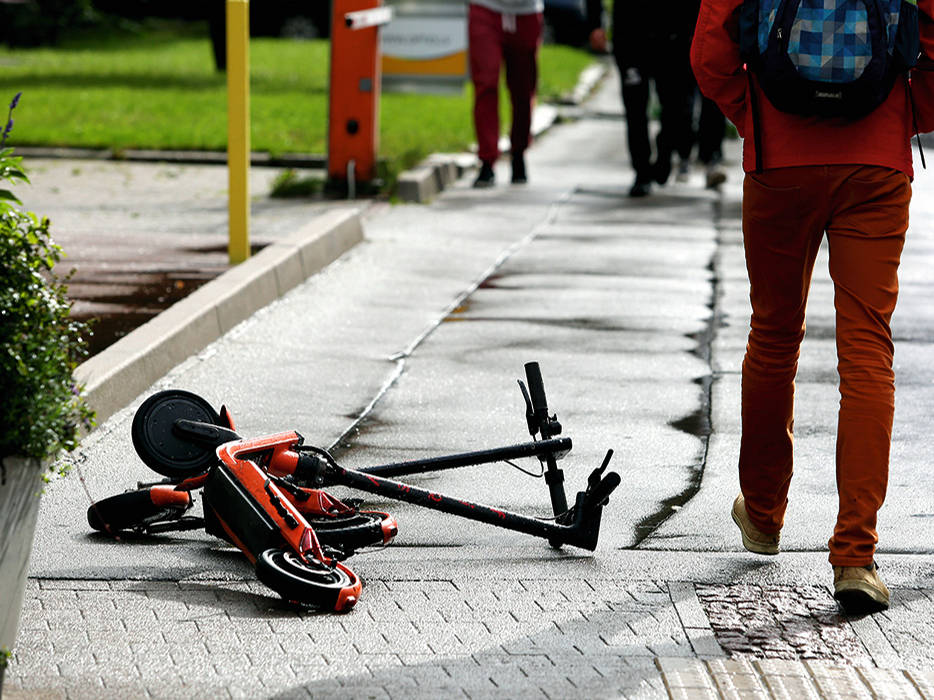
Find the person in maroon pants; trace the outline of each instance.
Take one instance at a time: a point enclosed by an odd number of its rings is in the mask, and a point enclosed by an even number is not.
[[[470,0],[468,24],[470,67],[475,96],[473,112],[481,169],[474,187],[491,187],[495,181],[493,166],[500,154],[498,145],[500,133],[499,106],[499,86],[501,71],[505,65],[506,80],[511,99],[512,119],[511,133],[512,183],[527,183],[524,153],[531,140],[531,120],[536,91],[538,73],[537,60],[543,32],[543,0]]]

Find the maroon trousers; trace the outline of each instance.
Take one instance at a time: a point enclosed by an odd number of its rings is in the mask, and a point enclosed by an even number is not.
[[[542,38],[543,14],[511,15],[500,14],[482,6],[471,4],[469,8],[469,51],[471,76],[474,88],[474,121],[478,145],[478,156],[482,161],[492,163],[499,157],[498,143],[500,132],[499,105],[499,88],[501,71],[505,64],[506,80],[512,107],[511,148],[514,154],[520,154],[530,145],[531,119],[537,83],[537,57]]]
[[[871,564],[877,541],[876,516],[886,494],[894,404],[893,344],[889,325],[898,294],[897,271],[908,225],[908,207],[912,190],[907,174],[880,167],[837,165],[773,169],[760,174],[747,174],[744,185],[743,228],[752,310],[751,327],[742,370],[742,436],[739,463],[740,483],[751,522],[764,533],[776,533],[782,528],[793,467],[793,403],[799,348],[805,332],[805,310],[815,257],[826,232],[829,250],[829,271],[834,284],[835,326],[840,398],[836,448],[836,477],[839,502],[837,524],[829,543],[831,564],[838,566],[859,566]]]

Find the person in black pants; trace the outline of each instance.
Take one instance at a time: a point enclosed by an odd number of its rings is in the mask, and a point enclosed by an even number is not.
[[[677,0],[671,3],[641,0],[615,0],[612,13],[613,39],[613,53],[621,76],[623,101],[626,115],[628,143],[632,164],[637,176],[629,194],[634,197],[649,195],[653,181],[663,185],[669,178],[673,153],[677,152],[684,167],[689,161],[694,139],[692,126],[695,83],[690,63],[690,48],[700,0]],[[593,50],[606,51],[608,46],[606,32],[602,26],[602,0],[588,0],[588,16],[591,30],[590,41]],[[656,138],[654,162],[649,134],[650,81],[654,82],[655,91],[661,106],[661,129]]]
[[[725,135],[726,123],[725,117],[720,109],[714,101],[702,95],[698,91],[697,96],[701,101],[701,107],[697,131],[698,153],[698,160],[706,167],[706,188],[711,189],[717,189],[726,179],[726,174],[721,166],[722,158],[722,143]]]

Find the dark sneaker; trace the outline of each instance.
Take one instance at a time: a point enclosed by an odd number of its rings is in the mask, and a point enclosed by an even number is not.
[[[689,181],[690,177],[691,169],[691,165],[689,161],[681,161],[679,165],[678,172],[676,178],[676,182],[681,183],[685,183]]]
[[[629,191],[629,197],[643,197],[649,195],[651,192],[651,182],[637,178],[637,179]]]
[[[881,611],[889,608],[890,598],[890,592],[879,576],[877,567],[875,563],[864,567],[842,567],[834,566],[834,596],[840,603],[848,614],[864,614]]]
[[[487,162],[483,162],[478,176],[473,185],[476,188],[485,188],[492,187],[495,183],[495,175],[493,169],[492,163]]]
[[[524,158],[522,154],[517,154],[513,156],[512,163],[512,175],[511,182],[515,184],[522,184],[527,183],[527,173]]]
[[[777,555],[780,550],[780,533],[768,534],[761,532],[750,520],[746,511],[744,498],[741,494],[735,499],[732,510],[732,518],[741,531],[743,545],[748,551],[760,554],[771,555]]]

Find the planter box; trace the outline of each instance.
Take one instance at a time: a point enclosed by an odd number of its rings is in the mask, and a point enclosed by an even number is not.
[[[22,613],[24,594],[39,508],[41,494],[44,486],[43,475],[47,470],[47,465],[37,460],[28,460],[17,457],[7,457],[0,463],[0,648],[13,649]],[[3,670],[0,666],[0,693],[2,693]]]

